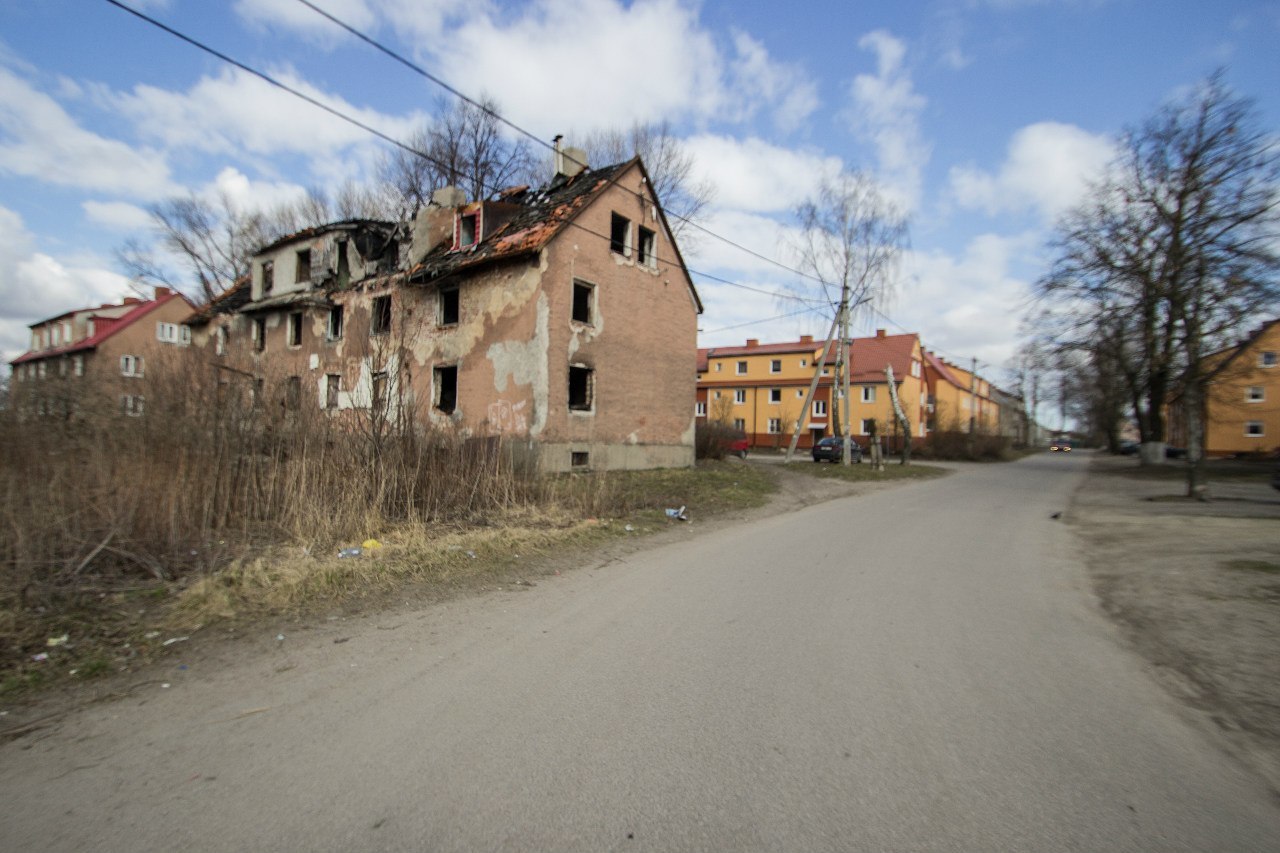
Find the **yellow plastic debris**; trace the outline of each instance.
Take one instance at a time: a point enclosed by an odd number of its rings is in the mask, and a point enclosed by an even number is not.
[[[361,546],[364,550],[376,550],[384,546],[376,539],[371,538],[364,541]]]

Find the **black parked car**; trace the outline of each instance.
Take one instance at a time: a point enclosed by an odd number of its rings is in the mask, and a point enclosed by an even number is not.
[[[843,457],[842,448],[842,438],[833,436],[828,436],[819,440],[812,448],[813,462],[827,461],[832,462],[841,462]],[[862,448],[850,438],[850,458],[852,462],[858,463],[862,462]]]

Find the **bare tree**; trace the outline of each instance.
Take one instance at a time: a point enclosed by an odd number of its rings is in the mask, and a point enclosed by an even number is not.
[[[1040,293],[1054,303],[1063,326],[1059,341],[1098,342],[1122,377],[1142,435],[1144,464],[1162,461],[1167,437],[1164,408],[1172,391],[1181,390],[1188,419],[1189,495],[1207,498],[1201,466],[1206,353],[1280,298],[1280,255],[1280,152],[1272,136],[1259,130],[1252,102],[1231,94],[1218,73],[1181,101],[1168,105],[1122,139],[1121,154],[1086,204],[1072,213],[1059,229],[1055,267],[1039,284]]]
[[[885,196],[872,178],[862,172],[844,172],[822,183],[817,196],[800,205],[796,212],[800,227],[795,252],[800,267],[816,281],[824,299],[836,307],[840,346],[837,362],[843,405],[841,424],[845,441],[843,463],[850,464],[849,362],[848,353],[849,327],[852,311],[863,304],[884,305],[893,293],[898,262],[908,240],[908,224],[905,215]],[[811,406],[813,385],[804,407]]]
[[[668,121],[655,124],[634,123],[629,129],[607,129],[587,136],[582,143],[590,164],[601,165],[625,161],[636,155],[641,158],[652,181],[654,191],[668,216],[668,221],[674,236],[685,246],[694,245],[696,226],[714,199],[714,188],[709,182],[696,180],[694,174],[694,159],[674,135]]]
[[[117,251],[117,258],[128,274],[138,281],[167,284],[186,293],[198,302],[206,303],[230,288],[248,272],[252,256],[263,246],[285,235],[330,221],[334,218],[333,206],[323,192],[311,189],[302,199],[266,210],[239,206],[225,192],[209,197],[192,193],[157,203],[149,208],[154,234],[154,240],[129,239]],[[173,269],[164,257],[175,258],[180,269]]]
[[[428,203],[434,190],[447,186],[461,187],[471,199],[484,199],[513,184],[534,182],[537,164],[528,142],[505,131],[499,119],[497,102],[486,96],[476,104],[457,100],[452,107],[441,105],[440,116],[433,122],[415,131],[405,144],[425,157],[397,148],[388,154],[379,167],[379,176],[388,194],[395,199],[404,216],[411,218]]]

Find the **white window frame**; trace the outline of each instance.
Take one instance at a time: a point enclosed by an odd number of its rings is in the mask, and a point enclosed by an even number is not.
[[[145,365],[143,357],[138,355],[128,355],[122,355],[120,359],[121,375],[128,377],[140,377],[144,376]]]
[[[1276,351],[1261,351],[1259,355],[1258,363],[1259,367],[1265,369],[1274,368],[1278,362]]]
[[[746,403],[746,389],[736,389],[734,393],[734,401],[736,405],[741,405]]]
[[[866,403],[874,403],[876,400],[876,390],[875,386],[861,386],[861,402]]]
[[[142,395],[125,394],[120,397],[122,414],[132,417],[139,417],[143,415],[145,406],[145,397]]]
[[[705,417],[707,414],[707,403],[704,401],[697,401],[695,404],[695,416],[700,417]]]
[[[1261,421],[1247,421],[1244,426],[1244,433],[1245,437],[1254,438],[1258,438],[1265,437],[1265,424]],[[1256,431],[1252,430],[1256,427]]]
[[[769,434],[776,435],[781,434],[782,428],[782,418],[769,418],[767,428]]]
[[[72,362],[73,364],[73,375],[77,377],[82,377],[84,374],[84,355],[78,354],[73,356]]]
[[[1250,403],[1256,403],[1265,402],[1266,397],[1265,390],[1265,386],[1249,386],[1246,390],[1246,401]]]
[[[813,417],[827,417],[827,401],[823,400],[814,400],[812,405],[813,413]]]
[[[780,404],[782,401],[782,388],[771,388],[769,391],[769,404]]]
[[[780,374],[782,371],[782,359],[771,359],[770,364],[770,374]]]
[[[740,360],[736,362],[735,369],[735,375],[746,375],[748,371],[748,362],[745,360]]]
[[[874,419],[864,418],[860,420],[859,430],[859,435],[868,436],[871,434],[868,428],[868,422]]]
[[[745,432],[745,419],[740,418],[736,418],[733,423],[735,429]]]

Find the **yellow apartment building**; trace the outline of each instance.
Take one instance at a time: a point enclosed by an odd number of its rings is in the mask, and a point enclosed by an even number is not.
[[[819,364],[824,342],[803,335],[798,341],[766,344],[749,338],[744,346],[699,349],[697,417],[728,423],[745,433],[753,447],[785,447],[789,441],[816,369],[820,380],[814,397],[802,420],[799,446],[806,449],[823,436],[836,434],[840,413],[833,413],[833,407],[840,399],[835,383],[835,346],[825,364]],[[916,441],[925,435],[925,407],[927,396],[922,348],[917,334],[888,335],[880,329],[875,336],[850,340],[851,386],[850,417],[853,435],[863,438],[864,447],[874,425],[891,450],[901,446],[900,428],[893,416],[885,368],[892,365],[900,402],[910,422],[910,434]]]
[[[1211,372],[1204,412],[1205,436],[1204,449],[1207,455],[1217,456],[1274,454],[1280,451],[1280,319],[1273,319],[1254,330],[1239,344],[1206,357]],[[1170,406],[1170,444],[1187,447],[1186,414],[1178,398]]]

